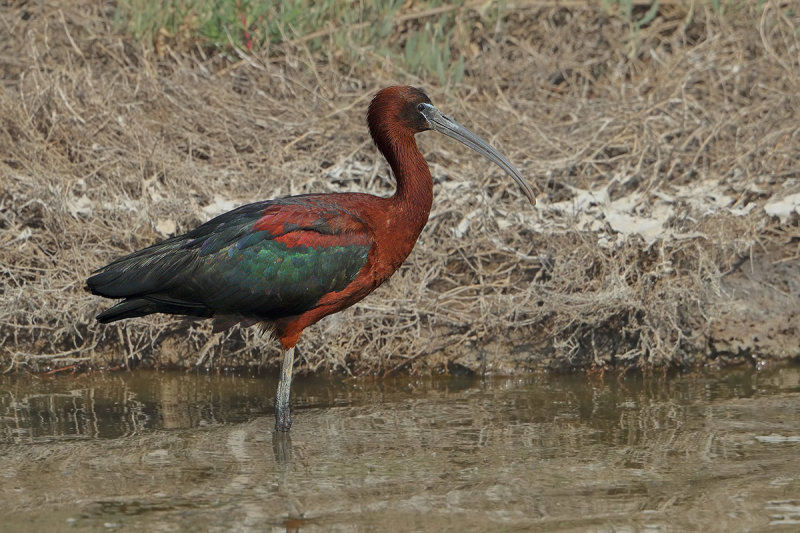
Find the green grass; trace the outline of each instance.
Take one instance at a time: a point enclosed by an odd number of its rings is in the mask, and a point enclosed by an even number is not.
[[[153,43],[161,37],[187,36],[203,46],[216,49],[223,53],[230,52],[234,47],[247,52],[270,50],[271,46],[283,43],[305,44],[314,52],[332,48],[349,55],[354,60],[367,48],[382,56],[396,60],[410,72],[420,75],[435,75],[443,83],[460,81],[464,68],[463,50],[467,48],[469,35],[463,28],[472,26],[464,20],[491,19],[502,7],[486,10],[486,15],[464,6],[465,0],[448,3],[438,0],[416,2],[413,12],[398,13],[405,0],[363,0],[357,3],[340,0],[324,0],[317,2],[310,0],[166,0],[159,2],[144,0],[119,0],[115,16],[118,24],[127,32],[146,43]]]
[[[146,43],[153,44],[163,39],[184,40],[228,55],[237,48],[240,53],[257,52],[271,54],[279,44],[294,44],[307,47],[314,53],[331,53],[357,64],[370,55],[389,58],[409,73],[422,77],[436,77],[443,84],[457,83],[463,78],[465,53],[469,49],[472,29],[480,22],[484,28],[493,27],[504,14],[514,11],[503,2],[416,0],[410,10],[405,0],[361,0],[357,2],[341,0],[165,0],[158,2],[147,0],[118,0],[115,17],[120,28]],[[625,38],[629,56],[635,56],[639,50],[644,29],[656,20],[662,8],[674,5],[653,0],[650,4],[634,0],[601,0],[600,4],[608,15],[619,18],[629,27],[629,35]],[[707,8],[722,17],[742,9],[764,9],[766,0],[753,3],[746,0],[687,0],[679,7],[684,11],[687,26],[699,10]]]

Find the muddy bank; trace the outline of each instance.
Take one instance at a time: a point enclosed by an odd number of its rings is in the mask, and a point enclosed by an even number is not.
[[[423,86],[436,104],[498,146],[538,190],[538,205],[531,209],[500,171],[445,139],[426,133],[417,138],[435,177],[435,200],[429,223],[404,268],[370,298],[306,331],[300,345],[299,372],[334,371],[357,375],[440,369],[502,373],[540,368],[655,367],[762,361],[798,357],[798,270],[800,266],[800,74],[799,15],[774,4],[720,13],[663,5],[652,22],[633,33],[627,22],[590,7],[527,6],[506,10],[493,28],[475,23],[482,14],[466,8],[462,16],[474,29],[464,53],[464,80],[447,85],[409,75],[402,66],[365,51],[357,63],[295,45],[236,60],[175,41],[156,51],[121,33],[102,6],[80,2],[70,6],[0,7],[0,19],[9,25],[0,40],[0,369],[38,372],[63,367],[104,368],[128,365],[228,368],[278,365],[276,345],[253,329],[232,329],[215,338],[208,323],[155,317],[102,327],[92,317],[109,304],[82,291],[86,275],[111,259],[193,227],[223,211],[251,201],[299,193],[353,191],[390,195],[394,184],[365,130],[364,111],[371,95],[382,86],[403,82]],[[402,26],[387,36],[386,46],[403,46]]]
[[[721,295],[715,303],[719,308],[719,315],[709,327],[709,345],[712,356],[728,361],[748,358],[757,364],[765,358],[796,358],[800,356],[800,269],[800,261],[784,258],[777,254],[766,253],[752,260],[746,259],[737,264],[734,270],[723,278]]]

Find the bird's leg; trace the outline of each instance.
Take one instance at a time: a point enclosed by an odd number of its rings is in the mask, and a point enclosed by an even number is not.
[[[283,351],[283,360],[281,368],[281,373],[277,391],[275,405],[276,431],[286,432],[289,431],[292,423],[289,404],[290,396],[290,391],[293,369],[294,354],[295,348],[293,347]]]

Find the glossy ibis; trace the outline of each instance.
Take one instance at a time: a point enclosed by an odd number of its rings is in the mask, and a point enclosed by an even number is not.
[[[306,327],[361,300],[391,276],[407,258],[426,223],[432,206],[433,184],[428,166],[416,144],[415,134],[431,129],[456,139],[500,166],[519,184],[531,203],[535,202],[532,189],[510,162],[481,138],[440,112],[421,89],[397,85],[377,92],[366,114],[370,135],[396,175],[396,192],[389,199],[361,193],[311,194],[281,198],[245,205],[219,216],[190,231],[120,258],[94,273],[87,281],[88,289],[96,295],[124,300],[96,316],[103,323],[156,313],[219,318],[226,323],[264,324],[281,343],[283,354],[282,369],[275,403],[276,431],[288,431],[291,425],[289,402],[295,345]]]

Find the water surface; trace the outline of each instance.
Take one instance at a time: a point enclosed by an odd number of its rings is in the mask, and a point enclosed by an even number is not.
[[[800,367],[786,367],[658,378],[538,375],[512,379],[444,378],[383,380],[298,378],[293,386],[294,428],[287,438],[273,436],[272,401],[275,377],[236,377],[138,371],[84,376],[0,378],[0,508],[4,530],[38,530],[215,531],[598,531],[797,530],[800,526]]]

